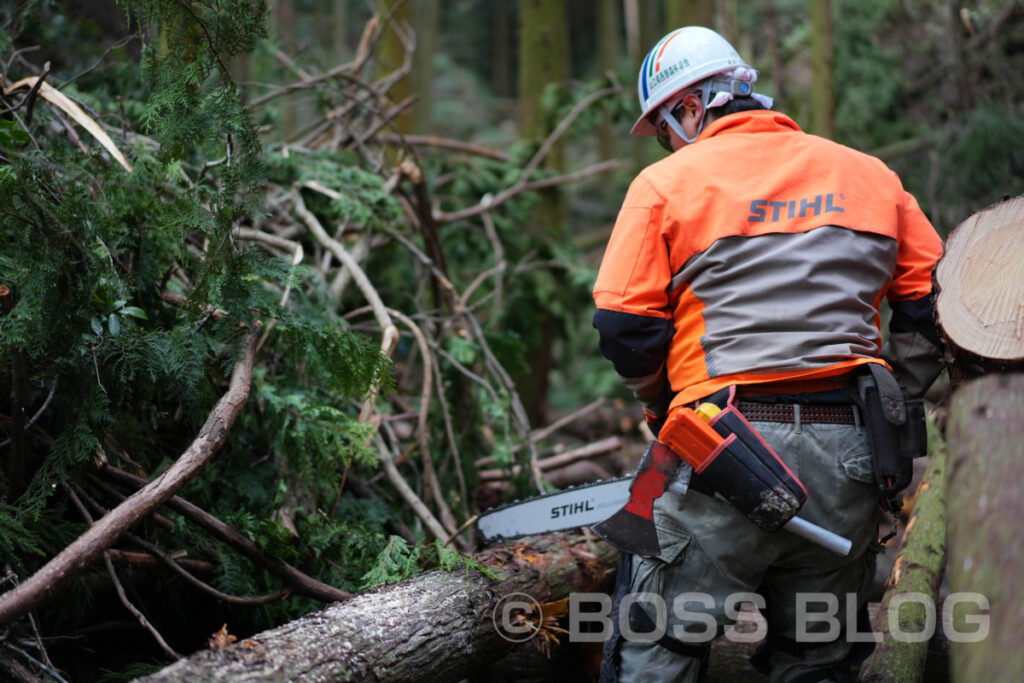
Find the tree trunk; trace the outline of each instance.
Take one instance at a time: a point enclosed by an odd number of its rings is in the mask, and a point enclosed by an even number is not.
[[[510,6],[508,0],[493,0],[489,3],[491,14],[491,90],[500,97],[511,97],[514,93],[514,84],[512,79],[513,63],[513,27],[511,20],[514,8]]]
[[[402,582],[373,589],[287,624],[222,648],[199,652],[141,680],[150,683],[170,681],[288,681],[307,679],[342,681],[458,681],[490,663],[515,646],[497,631],[494,621],[502,598],[518,592],[524,601],[535,600],[547,613],[572,592],[607,591],[619,554],[609,545],[585,536],[547,535],[493,548],[475,557],[493,577],[476,570],[434,570]]]
[[[411,4],[400,0],[376,0],[375,8],[381,19],[382,32],[378,46],[377,79],[383,78],[397,71],[403,67],[409,42],[411,38]],[[413,94],[412,78],[406,75],[393,84],[387,94],[393,105],[404,101]],[[407,109],[392,120],[393,126],[403,133],[411,133],[412,113]]]
[[[547,87],[564,85],[569,79],[569,35],[566,4],[541,0],[519,0],[519,73],[518,78],[520,135],[526,140],[539,145],[554,130],[553,113],[545,111],[544,103]],[[554,364],[552,338],[557,333],[554,315],[550,310],[541,308],[530,322],[531,329],[525,331],[528,345],[525,354],[527,370],[513,377],[532,424],[546,422],[549,374]],[[540,205],[535,209],[532,221],[537,227],[536,234],[542,234],[549,245],[561,245],[567,241],[567,200],[559,187],[540,190]],[[543,164],[544,168],[556,172],[564,171],[565,143],[560,141],[553,145]]]
[[[956,227],[946,240],[945,253],[934,272],[938,293],[936,303],[938,321],[947,345],[951,367],[951,380],[954,387],[967,379],[989,372],[1002,372],[1024,369],[1024,195],[999,203],[974,214]]]
[[[622,54],[622,40],[620,33],[622,23],[621,14],[621,3],[617,0],[599,0],[596,11],[597,15],[595,28],[596,34],[598,78],[602,80],[610,73],[614,75],[617,70],[617,66]],[[616,129],[611,112],[603,111],[598,143],[602,160],[616,158],[618,151],[618,139],[624,135],[624,131]],[[615,173],[610,170],[604,177],[606,181],[612,181]]]
[[[775,108],[783,111],[787,111],[786,100],[786,80],[785,69],[781,51],[781,40],[778,14],[775,7],[774,0],[764,0],[763,8],[764,38],[769,58],[771,83],[773,87],[776,104]]]
[[[715,0],[714,5],[718,31],[734,47],[738,45],[739,40],[738,9],[738,3],[734,0]]]
[[[440,0],[422,0],[414,4],[413,11],[416,30],[415,34],[416,44],[412,78],[419,98],[413,113],[412,131],[419,134],[428,134],[434,130],[431,120],[431,112],[433,101],[434,70],[433,64],[440,38]]]
[[[830,0],[811,0],[811,42],[812,56],[811,133],[830,139],[835,139],[833,68],[834,64],[833,41],[833,26]]]
[[[702,26],[714,29],[716,3],[705,0],[678,0],[669,2],[665,5],[666,21],[666,32],[685,26]]]
[[[953,630],[962,634],[988,635],[974,642],[952,642],[950,650],[952,681],[1024,680],[1024,650],[1020,646],[1020,633],[1024,632],[1024,584],[1020,579],[1020,569],[1024,562],[1024,548],[1019,529],[1024,513],[1024,441],[1021,434],[1024,423],[1024,374],[1006,374],[983,377],[964,384],[953,396],[948,434],[950,454],[949,509],[953,512],[948,520],[949,582],[951,593],[969,592],[981,595],[989,603],[981,608],[965,603],[963,613],[953,610]],[[987,625],[980,633],[976,615],[988,612]]]
[[[565,7],[560,3],[547,3],[540,0],[519,0],[519,37],[520,41],[518,82],[520,135],[524,138],[539,141],[549,134],[553,127],[544,112],[542,102],[545,88],[550,84],[560,84],[568,78],[568,46],[569,36]],[[547,167],[557,170],[562,167],[561,150],[553,150],[547,161]]]
[[[920,602],[906,602],[891,616],[889,612],[894,600],[911,593],[927,595],[936,605],[946,556],[945,547],[947,504],[947,454],[943,448],[931,455],[930,463],[915,496],[913,512],[906,526],[898,556],[890,574],[888,586],[875,619],[874,632],[883,635],[871,656],[861,665],[859,681],[898,681],[909,683],[922,680],[928,655],[929,640],[909,642],[900,634],[924,632],[927,626],[926,606]],[[889,627],[898,624],[898,631]]]
[[[626,34],[627,53],[629,57],[631,78],[636,78],[647,52],[653,47],[663,34],[658,32],[657,13],[657,3],[637,0],[623,0],[623,16]],[[638,172],[664,155],[659,146],[650,137],[630,137],[630,155],[634,172]],[[638,103],[634,111],[637,117],[640,113],[640,107]]]

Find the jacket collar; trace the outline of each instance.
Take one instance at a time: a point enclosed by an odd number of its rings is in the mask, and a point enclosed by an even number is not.
[[[788,116],[779,112],[768,110],[755,110],[753,111],[736,113],[725,116],[716,120],[705,128],[698,137],[697,141],[724,134],[735,133],[798,132],[802,129]]]

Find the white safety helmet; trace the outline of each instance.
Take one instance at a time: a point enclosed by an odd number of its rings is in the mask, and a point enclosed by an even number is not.
[[[639,72],[638,93],[642,113],[631,130],[631,135],[648,136],[657,134],[657,129],[651,120],[651,114],[655,112],[676,94],[693,85],[717,74],[729,72],[741,67],[754,75],[737,86],[742,89],[736,95],[751,95],[752,84],[756,79],[756,73],[724,38],[713,30],[697,26],[690,26],[675,30],[663,37],[648,53]]]

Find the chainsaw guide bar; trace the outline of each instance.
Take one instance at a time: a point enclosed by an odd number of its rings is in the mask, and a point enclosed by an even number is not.
[[[485,511],[478,516],[477,528],[486,542],[591,526],[610,517],[628,501],[632,476],[598,481],[521,500],[514,501]]]

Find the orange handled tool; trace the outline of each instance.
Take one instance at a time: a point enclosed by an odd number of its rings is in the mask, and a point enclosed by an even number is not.
[[[726,439],[714,430],[699,413],[688,407],[680,406],[670,412],[660,433],[660,440],[668,446],[696,471],[700,472],[713,459]],[[702,408],[711,404],[702,404],[698,409]]]
[[[660,433],[662,441],[653,441],[645,452],[629,490],[629,499],[625,506],[609,518],[591,527],[595,533],[619,548],[636,554],[649,556],[660,554],[660,547],[653,521],[653,502],[661,496],[679,467],[687,465],[699,472],[716,456],[725,442],[724,438],[716,432],[693,410],[687,407],[677,407],[671,411]]]

